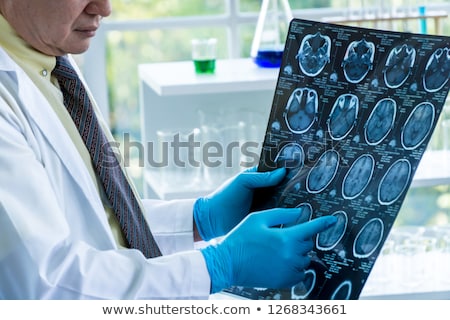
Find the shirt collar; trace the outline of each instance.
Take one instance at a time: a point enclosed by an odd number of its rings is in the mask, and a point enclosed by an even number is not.
[[[0,45],[13,59],[18,64],[24,69],[36,75],[38,74],[50,80],[50,75],[56,64],[56,58],[53,56],[49,56],[36,50],[26,43],[15,31],[4,17],[0,13]]]

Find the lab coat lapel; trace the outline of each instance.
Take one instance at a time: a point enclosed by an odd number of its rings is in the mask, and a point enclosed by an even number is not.
[[[16,74],[16,86],[18,90],[17,94],[19,103],[22,103],[21,109],[31,123],[32,122],[40,130],[56,153],[76,184],[78,184],[79,189],[89,201],[95,212],[102,212],[103,208],[94,184],[82,160],[65,129],[50,105],[42,94],[23,71],[12,61],[10,65],[5,65],[5,59],[10,57],[3,55],[0,49],[0,60],[4,61],[0,65],[0,70],[11,71]]]

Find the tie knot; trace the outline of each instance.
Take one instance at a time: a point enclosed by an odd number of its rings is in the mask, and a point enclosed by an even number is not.
[[[52,72],[52,73],[58,80],[67,79],[72,79],[77,77],[76,71],[74,69],[70,62],[66,56],[59,56],[57,57],[56,58],[56,65]]]

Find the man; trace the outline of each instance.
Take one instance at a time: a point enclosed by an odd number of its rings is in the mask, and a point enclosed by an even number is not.
[[[136,199],[135,194],[128,183],[120,183],[122,203],[131,203],[130,208],[142,209],[151,231],[149,236],[129,238],[148,226],[130,225],[140,219],[123,220],[110,189],[120,184],[105,182],[102,172],[115,170],[97,165],[97,153],[92,143],[99,135],[112,142],[112,137],[100,118],[92,98],[81,92],[77,95],[89,102],[89,107],[74,110],[65,105],[75,104],[68,95],[64,82],[59,71],[62,64],[65,73],[71,73],[73,64],[67,54],[78,54],[87,50],[102,18],[110,14],[111,8],[108,0],[0,0],[0,178],[0,299],[176,299],[206,298],[210,294],[232,285],[268,287],[287,287],[301,281],[309,261],[308,254],[312,247],[312,237],[336,221],[331,217],[325,217],[300,225],[283,229],[273,227],[294,221],[300,213],[297,209],[273,209],[248,215],[254,188],[275,185],[283,179],[286,170],[281,169],[268,173],[260,173],[250,170],[242,173],[212,194],[196,200],[165,201]],[[224,237],[218,245],[198,250],[193,249],[194,240]],[[84,129],[85,122],[73,118],[93,108],[95,112],[88,113],[89,123],[97,126],[94,135]],[[134,246],[135,241],[153,248],[149,257]]]

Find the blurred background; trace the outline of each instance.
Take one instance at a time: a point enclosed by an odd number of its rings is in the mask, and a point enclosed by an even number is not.
[[[140,100],[138,68],[140,64],[186,61],[191,59],[191,39],[195,37],[217,38],[217,59],[227,59],[248,58],[262,1],[251,0],[112,0],[113,14],[105,20],[89,51],[78,58],[92,90],[107,119],[115,137],[122,143],[126,132],[130,141],[141,141],[141,133]],[[450,34],[450,20],[445,14],[450,11],[450,0],[409,1],[405,0],[363,0],[359,1],[341,0],[290,0],[289,3],[294,17],[320,21],[327,21],[400,31],[423,32],[446,35]],[[438,176],[413,186],[409,191],[396,224],[424,226],[444,225],[450,223],[450,193],[449,184]],[[445,126],[440,124],[450,117],[449,107],[447,106],[429,146],[430,151],[445,150],[450,147],[446,142]],[[142,194],[144,169],[135,153],[131,152],[128,156],[128,169]],[[430,17],[426,19],[426,29],[420,16],[419,7],[425,7]],[[444,166],[450,159],[444,157],[434,160],[434,166]],[[107,77],[100,73],[92,73],[93,69],[102,71],[102,67]],[[395,19],[401,16],[411,19]]]

